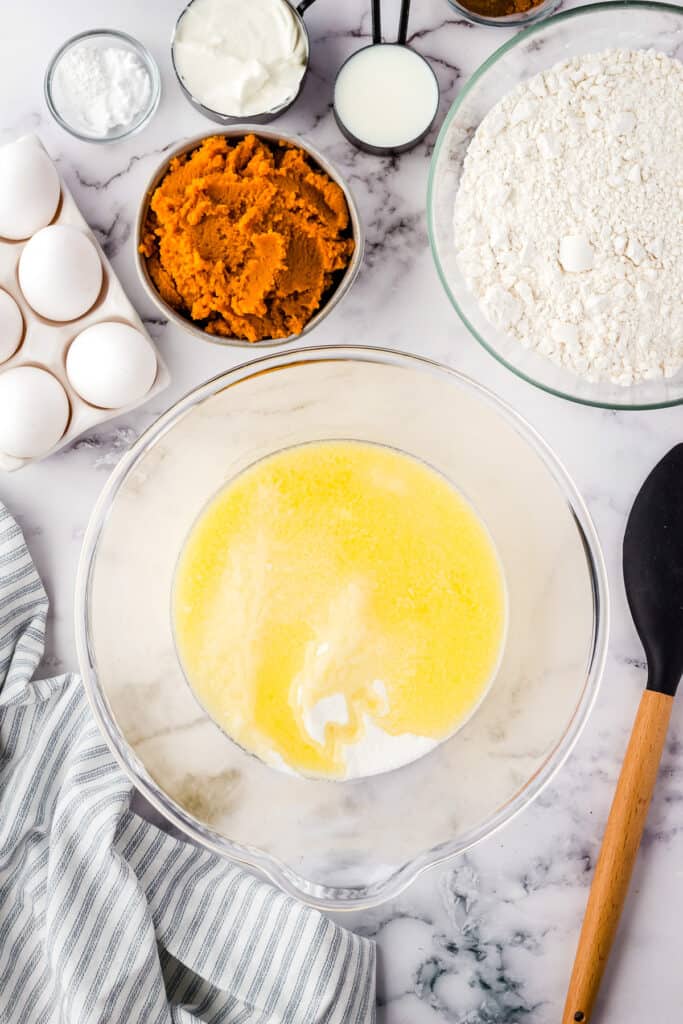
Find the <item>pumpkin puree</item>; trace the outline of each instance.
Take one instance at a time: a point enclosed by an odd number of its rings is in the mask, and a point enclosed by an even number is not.
[[[322,171],[313,167],[304,151],[283,141],[269,145],[251,134],[236,143],[221,136],[207,138],[196,150],[172,160],[168,171],[152,195],[139,250],[146,257],[149,273],[162,299],[183,315],[189,316],[211,334],[256,341],[299,333],[318,309],[350,259],[355,244],[350,236],[348,207],[342,189]]]

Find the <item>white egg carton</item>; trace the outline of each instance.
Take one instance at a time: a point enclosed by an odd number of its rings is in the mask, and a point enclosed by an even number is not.
[[[57,444],[40,458],[47,457],[70,443],[83,432],[148,401],[169,385],[170,377],[158,351],[96,239],[79,210],[74,199],[60,177],[61,197],[57,215],[51,223],[72,225],[84,231],[96,246],[103,268],[103,282],[101,292],[94,306],[80,318],[64,323],[47,320],[35,313],[24,298],[18,279],[18,261],[28,240],[10,241],[0,238],[0,287],[8,292],[19,305],[24,321],[24,333],[21,345],[14,355],[0,364],[0,374],[13,367],[29,365],[47,369],[61,382],[69,399],[71,411],[67,429]],[[157,361],[157,375],[151,388],[142,399],[130,405],[114,409],[97,408],[87,403],[73,390],[66,373],[66,353],[73,339],[86,328],[105,321],[115,321],[129,323],[145,336],[154,350]],[[38,459],[15,458],[0,452],[0,470],[12,471]],[[41,148],[42,144],[35,134],[21,138]]]

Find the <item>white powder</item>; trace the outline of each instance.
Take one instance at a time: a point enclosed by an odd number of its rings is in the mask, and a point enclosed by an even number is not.
[[[349,721],[348,707],[345,695],[338,693],[319,699],[310,709],[305,708],[303,712],[304,725],[308,733],[317,744],[324,746],[326,739],[326,728],[328,724],[346,725]]]
[[[495,106],[482,121],[468,149],[455,206],[455,239],[458,261],[466,281],[489,321],[519,341],[588,380],[609,380],[624,385],[675,374],[683,365],[683,291],[680,286],[683,255],[683,64],[655,51],[608,50],[602,53],[568,60],[520,85]]]
[[[396,769],[420,758],[431,751],[439,744],[439,740],[409,733],[394,735],[385,732],[368,715],[363,714],[363,732],[357,740],[344,746],[344,754],[346,765],[345,779],[362,777]]]
[[[393,735],[386,732],[365,712],[362,717],[363,725],[360,736],[350,743],[343,744],[343,756],[345,763],[344,779],[367,776],[394,769],[422,757],[438,745],[439,740],[409,733]],[[328,724],[347,725],[350,720],[347,701],[343,694],[336,693],[318,700],[310,709],[303,711],[304,724],[308,733],[317,744],[324,745],[326,740],[326,729]],[[369,687],[371,691],[382,703],[380,714],[388,710],[388,697],[385,685],[381,680],[374,680]],[[280,767],[270,751],[266,759],[276,767]]]
[[[136,122],[149,104],[152,86],[148,69],[136,54],[122,47],[100,47],[84,42],[72,46],[59,61],[54,74],[52,92],[54,105],[63,120],[82,133],[103,137],[115,128],[126,127]]]

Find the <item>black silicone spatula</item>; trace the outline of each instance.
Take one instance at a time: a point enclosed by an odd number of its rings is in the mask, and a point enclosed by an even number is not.
[[[648,671],[647,686],[639,706],[607,824],[586,911],[561,1024],[588,1024],[629,885],[657,775],[676,689],[683,673],[683,444],[678,444],[654,468],[638,494],[627,523],[623,547],[624,580],[630,609],[646,655]]]

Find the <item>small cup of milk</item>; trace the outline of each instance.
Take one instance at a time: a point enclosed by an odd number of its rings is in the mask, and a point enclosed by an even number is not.
[[[428,61],[407,45],[410,0],[401,0],[398,36],[396,43],[388,43],[382,38],[381,15],[381,0],[372,0],[372,43],[352,54],[342,66],[336,78],[334,90],[334,115],[339,128],[346,138],[359,148],[376,155],[397,154],[411,149],[426,136],[436,117],[439,103],[439,88],[437,79]]]

